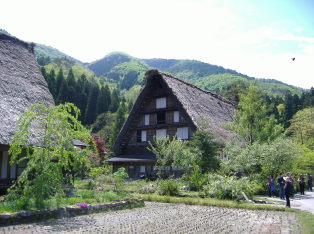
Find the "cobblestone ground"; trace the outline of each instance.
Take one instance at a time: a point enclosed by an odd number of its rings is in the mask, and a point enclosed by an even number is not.
[[[42,222],[4,227],[0,228],[0,233],[9,233],[7,234],[21,233],[25,234],[30,233],[133,233],[299,233],[300,227],[296,220],[295,214],[288,212],[266,211],[236,209],[201,206],[178,204],[171,204],[146,202],[145,208],[140,208],[88,215]]]

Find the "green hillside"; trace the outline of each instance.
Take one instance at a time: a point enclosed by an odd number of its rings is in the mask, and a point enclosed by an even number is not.
[[[80,65],[82,65],[84,64],[80,61],[58,50],[50,46],[48,46],[41,44],[36,44],[35,51],[35,55],[37,59],[37,60],[45,58],[55,59],[56,58],[63,58],[73,62]]]
[[[135,58],[124,53],[115,52],[110,54],[99,60],[87,65],[97,76],[103,77],[106,81],[117,84],[119,89],[129,89],[134,85],[141,84],[146,70],[155,68],[161,71],[169,73],[176,77],[184,80],[206,90],[213,91],[219,93],[224,89],[224,87],[232,84],[237,81],[242,81],[252,85],[256,85],[270,95],[284,95],[288,89],[292,94],[300,94],[302,90],[298,88],[273,79],[256,79],[230,69],[226,69],[220,66],[213,65],[199,61],[191,60],[163,59],[141,59]]]
[[[74,62],[67,59],[61,58],[56,58],[52,60],[47,64],[43,66],[45,68],[47,72],[50,72],[50,70],[54,69],[56,73],[59,69],[62,69],[65,75],[67,75],[69,70],[72,69],[75,77],[79,77],[83,74],[87,77],[91,77],[95,76],[94,73],[87,68]]]

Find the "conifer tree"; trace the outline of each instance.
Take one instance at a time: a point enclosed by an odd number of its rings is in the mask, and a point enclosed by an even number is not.
[[[57,76],[56,81],[56,96],[58,96],[60,91],[61,86],[64,79],[63,71],[61,67],[60,69]]]
[[[107,98],[108,95],[107,95],[105,87],[102,87],[99,94],[97,102],[97,115],[99,115],[100,114],[108,111],[109,106]]]
[[[89,90],[90,87],[88,81],[86,81],[86,77],[84,73],[78,80],[76,87],[76,98],[77,106],[80,110],[81,114],[80,112],[79,120],[84,124],[85,124],[85,114]]]
[[[56,103],[56,97],[57,99],[56,94],[57,96],[56,87],[56,82],[55,73],[54,69],[51,69],[49,76],[49,78],[48,87],[51,93],[52,94],[55,101]]]
[[[115,124],[113,130],[112,138],[110,140],[111,142],[109,143],[113,144],[116,138],[124,123],[125,119],[125,111],[123,111],[127,108],[125,108],[125,104],[123,101],[120,106],[118,108],[116,115],[116,119]]]
[[[58,94],[57,100],[57,104],[63,104],[67,102],[70,102],[69,90],[67,82],[64,78],[63,80]]]
[[[119,102],[120,102],[117,89],[114,89],[111,95],[111,101],[109,109],[112,113],[116,112],[119,106]]]
[[[93,123],[96,120],[97,114],[96,110],[97,106],[97,101],[99,94],[99,89],[98,85],[94,84],[93,84],[90,89],[90,90],[87,103],[85,115],[85,124],[89,125]]]
[[[68,94],[69,100],[67,101],[74,103],[76,105],[77,105],[76,96],[76,82],[73,72],[72,67],[69,71],[67,78],[68,90]]]

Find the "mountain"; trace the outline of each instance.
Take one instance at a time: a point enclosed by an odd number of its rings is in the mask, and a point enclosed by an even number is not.
[[[147,70],[154,68],[164,72],[169,73],[176,77],[198,86],[203,89],[219,93],[226,87],[229,87],[238,82],[242,82],[257,86],[266,92],[271,95],[284,95],[288,90],[293,94],[300,94],[302,89],[295,87],[273,79],[258,79],[245,75],[233,70],[199,61],[193,60],[165,59],[160,58],[146,59],[140,59],[121,52],[115,52],[109,54],[103,58],[93,62],[85,64],[78,60],[52,47],[40,44],[37,44],[35,48],[35,55],[39,64],[46,67],[49,71],[52,67],[56,70],[61,66],[66,72],[70,67],[74,66],[73,70],[78,73],[85,74],[89,77],[95,75],[101,78],[101,81],[110,83],[122,90],[124,89],[128,90],[135,85],[142,85],[144,79],[144,75]],[[4,33],[10,35],[7,31],[0,29],[0,33]]]
[[[114,52],[101,59],[87,65],[88,68],[93,71],[96,75],[101,77],[107,81],[117,83],[120,89],[128,89],[137,84],[141,84],[146,70],[154,68],[164,72],[169,73],[178,78],[182,79],[203,89],[219,93],[226,87],[240,81],[246,83],[249,85],[256,85],[271,95],[284,95],[288,90],[294,94],[300,94],[302,90],[298,88],[273,79],[257,79],[240,73],[236,71],[219,66],[193,60],[163,59],[153,58],[155,59],[139,59],[126,54],[118,52]]]
[[[124,53],[118,52],[113,53],[109,54],[103,58],[87,65],[87,67],[91,70],[98,76],[104,79],[109,82],[117,83],[119,89],[129,89],[133,86],[137,84],[142,84],[146,71],[151,68],[150,66],[138,59]]]
[[[58,50],[50,46],[48,46],[41,44],[36,44],[35,51],[35,55],[37,60],[39,60],[42,58],[49,57],[50,59],[59,58],[64,58],[75,63],[79,65],[83,65],[83,62],[80,61]]]
[[[48,46],[41,44],[37,44],[36,42],[35,51],[35,56],[40,65],[44,65],[49,63],[50,61],[51,60],[57,58],[64,58],[75,63],[79,65],[83,65],[84,64],[80,61],[50,46]],[[13,36],[5,30],[0,28],[0,33],[7,34],[5,35]],[[43,63],[39,62],[41,61],[46,61]]]

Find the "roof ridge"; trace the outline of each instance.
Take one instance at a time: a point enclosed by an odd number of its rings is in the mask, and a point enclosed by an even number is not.
[[[163,72],[159,74],[164,75],[170,78],[174,79],[187,85],[191,87],[199,90],[207,94],[209,94],[218,99],[222,101],[230,104],[234,106],[235,106],[235,104],[228,100],[210,91],[204,90],[198,87],[197,86],[180,79],[173,76],[169,74],[163,73]]]
[[[0,33],[0,40],[4,41],[5,40],[10,41],[16,44],[20,45],[25,48],[29,50],[30,52],[34,53],[34,48],[36,44],[32,42],[30,43],[23,41],[15,37],[2,33]]]

